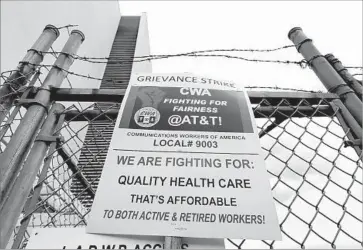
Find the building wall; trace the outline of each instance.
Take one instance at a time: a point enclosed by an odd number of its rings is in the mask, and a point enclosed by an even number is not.
[[[140,17],[140,22],[137,40],[136,43],[135,52],[134,56],[136,57],[149,56],[150,54],[150,48],[149,33],[148,26],[147,17],[146,13],[142,13]],[[135,62],[132,66],[132,73],[152,73],[152,62],[150,61],[144,61],[142,62]]]
[[[137,56],[147,56],[150,54],[149,37],[146,16],[144,13],[142,16],[123,16],[120,21],[112,47],[110,54],[110,60],[107,64],[100,89],[126,89],[132,73],[151,73],[151,62],[147,61],[138,63],[133,63],[133,58]],[[73,178],[72,182],[71,191],[87,208],[92,204],[94,196],[88,188],[85,193],[85,188],[90,185],[96,191],[107,154],[115,124],[113,120],[104,120],[102,121],[94,121],[89,124],[77,166],[82,172],[82,176],[78,175]],[[116,106],[112,103],[98,103],[94,109],[100,110],[119,109],[119,106]],[[121,64],[113,62],[122,62]]]
[[[26,53],[31,47],[47,24],[51,24],[57,27],[73,24],[80,26],[70,29],[79,29],[84,33],[86,38],[78,52],[79,55],[84,56],[105,57],[109,54],[121,15],[118,0],[111,1],[1,1],[1,72],[16,68],[18,62],[22,60]],[[105,66],[104,64],[93,64],[77,61],[75,61],[70,70],[74,72],[86,74],[101,78],[103,74]],[[87,80],[76,77],[70,77],[73,87],[98,87],[101,83],[96,80]],[[67,30],[63,29],[58,39],[54,42],[53,46],[54,50],[60,51],[67,40],[68,36]],[[49,54],[43,63],[50,64],[54,63],[54,58]],[[62,87],[68,87],[67,82],[64,82]]]

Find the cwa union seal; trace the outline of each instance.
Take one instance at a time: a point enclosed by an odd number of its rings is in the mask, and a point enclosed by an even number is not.
[[[137,125],[138,125],[141,127],[151,127],[158,123],[160,119],[160,114],[158,110],[152,107],[145,107],[140,109],[135,113],[134,118],[134,119]]]

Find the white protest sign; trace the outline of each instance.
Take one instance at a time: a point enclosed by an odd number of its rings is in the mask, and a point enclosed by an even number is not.
[[[248,97],[244,90],[236,88],[233,83],[219,81],[187,74],[169,75],[141,74],[132,76],[120,110],[88,223],[87,232],[92,233],[171,236],[209,238],[236,238],[274,240],[280,240],[281,236],[268,178],[263,159],[256,127]]]
[[[130,236],[108,235],[100,235],[88,234],[85,232],[85,228],[41,228],[36,230],[32,234],[26,247],[28,249],[164,249],[164,237],[156,236]],[[219,239],[196,239],[184,238],[181,247],[183,249],[219,249],[224,248],[224,241]]]

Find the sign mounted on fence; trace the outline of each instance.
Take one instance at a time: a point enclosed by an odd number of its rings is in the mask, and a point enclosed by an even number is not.
[[[131,236],[109,235],[94,235],[85,233],[85,228],[41,228],[36,230],[32,234],[26,247],[28,249],[164,249],[164,238],[155,236]],[[183,249],[220,249],[224,248],[224,241],[219,239],[212,240],[208,239],[202,239],[184,238],[181,247]]]
[[[255,123],[247,94],[230,82],[219,81],[187,74],[169,75],[141,74],[132,76],[118,116],[106,160],[93,205],[87,229],[87,233],[172,236],[207,238],[236,238],[274,240],[280,240],[281,236],[273,200]]]

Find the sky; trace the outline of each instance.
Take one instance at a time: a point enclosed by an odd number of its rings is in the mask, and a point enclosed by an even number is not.
[[[216,49],[250,48],[257,49],[274,48],[292,44],[287,35],[291,28],[298,26],[302,28],[306,35],[312,39],[315,45],[322,54],[332,53],[346,65],[357,66],[362,66],[362,1],[357,1],[154,1],[119,1],[122,15],[136,15],[147,11],[151,54],[170,54],[197,50]],[[175,58],[171,59],[153,61],[153,72],[189,72],[234,81],[243,86],[268,86],[291,87],[315,90],[325,90],[323,86],[311,70],[303,69],[296,65],[281,65],[245,62],[239,60],[220,58]],[[267,53],[232,53],[250,58],[292,60],[300,60],[304,58],[293,48],[282,51]]]
[[[332,53],[347,66],[362,66],[362,1],[204,1],[120,1],[119,6],[113,1],[100,1],[89,4],[85,1],[59,1],[57,7],[49,1],[1,1],[1,71],[13,69],[36,39],[45,25],[49,23],[59,26],[70,24],[80,24],[79,29],[85,33],[86,39],[79,51],[80,55],[104,57],[108,55],[114,33],[117,27],[119,15],[139,15],[143,12],[147,12],[151,54],[170,54],[209,49],[268,49],[293,44],[286,36],[290,29],[297,26],[301,27],[307,36],[312,39],[322,54]],[[221,58],[177,58],[152,61],[154,73],[179,73],[188,72],[207,77],[232,81],[241,86],[249,86],[293,88],[325,91],[324,87],[310,68],[303,69],[295,65],[284,65],[246,62],[238,60]],[[304,59],[293,47],[282,51],[267,53],[230,53],[234,55],[262,59],[299,60]],[[84,64],[75,61],[71,71],[102,77],[104,66]],[[72,78],[73,87],[84,88],[98,88],[99,82],[76,78]],[[277,186],[274,196],[287,202],[296,196],[283,186]],[[291,222],[286,228],[297,237],[304,236],[308,229],[297,222]],[[319,217],[315,230],[326,233],[328,238],[334,238],[333,231],[328,229],[333,226]],[[298,203],[293,209],[309,219],[314,212],[302,203]],[[327,201],[319,207],[336,219],[340,212]],[[267,167],[272,173],[277,173],[285,166],[277,160],[270,159]],[[330,247],[312,234],[306,244],[311,247]],[[55,50],[61,50],[67,36],[65,29],[54,45]],[[338,241],[341,247],[357,247],[350,240],[341,235]],[[312,189],[307,189],[302,192],[313,200],[319,195]],[[326,173],[329,169],[329,164],[321,160],[315,164]],[[325,179],[320,178],[319,174],[312,174],[308,176],[315,183],[323,183]],[[361,234],[353,220],[349,227],[352,234]],[[43,13],[37,18],[31,18],[30,7]],[[299,181],[290,174],[285,178],[293,185],[298,185]],[[344,175],[333,174],[335,178],[348,185],[350,180],[344,181]],[[349,208],[361,214],[362,207],[353,204]],[[315,126],[311,129],[317,134],[323,136],[324,131]],[[246,247],[260,247],[259,243],[248,241]],[[294,243],[285,241],[284,247],[297,247]],[[288,137],[283,141],[288,145],[293,145],[293,140]],[[278,207],[278,214],[281,219],[286,211]],[[329,157],[330,151],[325,147],[321,153]],[[307,140],[312,144],[319,143],[310,136]],[[277,137],[280,130],[276,129],[270,134]],[[307,159],[312,155],[308,152],[302,152]],[[290,126],[290,130],[298,131],[298,126]],[[331,145],[338,142],[329,137]],[[347,164],[347,170],[352,171],[352,166]],[[272,143],[265,138],[264,145]],[[345,161],[341,159],[340,166],[344,166]],[[62,87],[70,87],[65,81]],[[340,192],[332,188],[328,192]],[[359,69],[351,73],[362,73]],[[296,171],[303,172],[303,167]]]

